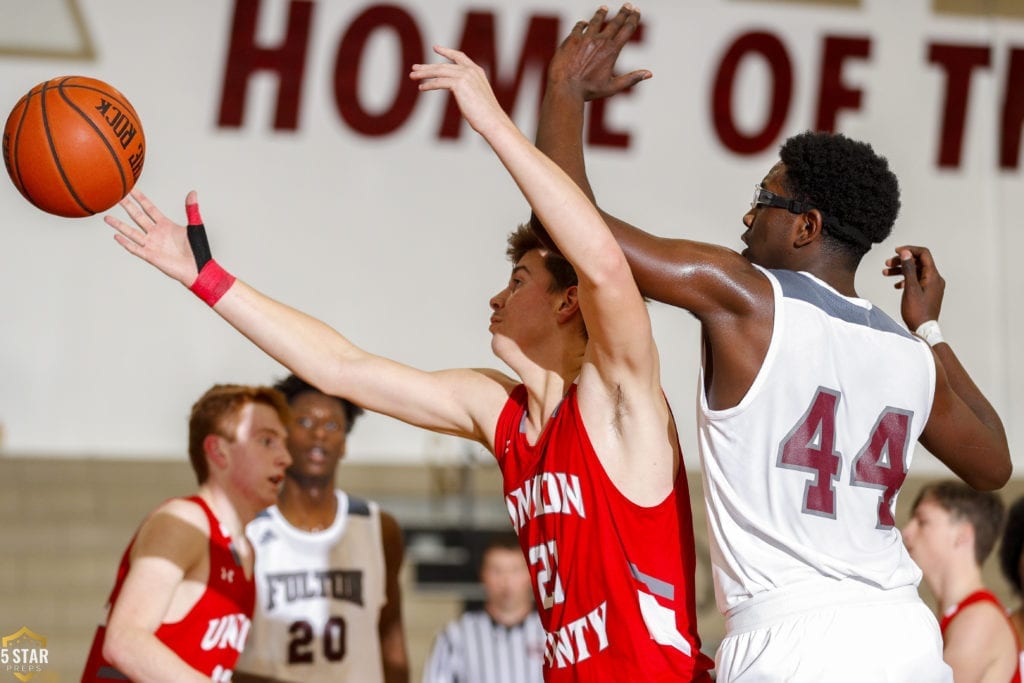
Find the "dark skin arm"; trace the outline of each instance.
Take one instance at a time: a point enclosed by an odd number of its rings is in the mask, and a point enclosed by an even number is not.
[[[929,419],[919,440],[931,452],[967,483],[978,490],[994,490],[1003,486],[1012,474],[1012,468],[1005,431],[999,416],[965,369],[949,344],[944,341],[931,348],[936,361],[936,390]],[[901,246],[896,249],[898,255],[886,260],[885,276],[903,276],[894,286],[902,291],[901,315],[910,330],[915,330],[924,322],[938,319],[946,283],[937,270],[933,257],[927,248],[915,246]]]
[[[395,518],[389,514],[381,512],[382,536],[386,570],[386,593],[387,601],[380,613],[379,630],[384,674],[386,683],[409,683],[409,665],[401,609],[401,592],[399,576],[404,557],[404,544],[401,530]]]
[[[774,313],[770,285],[745,257],[729,249],[709,244],[653,236],[602,211],[602,214],[625,253],[643,295],[688,310],[701,321],[705,347],[705,387],[711,408],[720,409],[736,405],[746,392],[760,368],[769,344]],[[582,139],[585,101],[615,94],[650,77],[650,72],[641,70],[615,77],[614,62],[640,21],[639,12],[625,4],[618,14],[606,23],[606,10],[598,10],[589,22],[578,22],[551,60],[537,135],[537,146],[562,167],[596,204],[586,172]],[[969,484],[980,489],[1000,488],[1012,473],[1005,434],[997,415],[947,344],[939,344],[933,349],[937,362],[936,394],[931,415],[920,442]],[[911,330],[938,315],[943,284],[927,251],[910,247],[921,267],[912,287],[904,290],[903,317]],[[794,248],[814,242],[812,233],[820,233],[820,215],[813,210],[792,223],[805,222],[807,234],[794,224]],[[899,259],[890,260],[888,275],[901,275]]]
[[[770,341],[773,311],[771,286],[766,278],[742,255],[725,247],[686,240],[655,237],[601,210],[602,215],[624,251],[642,293],[649,298],[691,311],[701,322],[705,344],[705,369],[708,397],[714,409],[735,406],[747,390],[760,367]],[[596,204],[586,172],[582,139],[585,101],[610,96],[651,77],[651,72],[642,69],[618,76],[612,72],[619,53],[635,31],[640,19],[639,11],[626,4],[609,22],[606,9],[599,9],[588,22],[578,22],[556,52],[550,64],[536,140],[537,146],[561,167]]]

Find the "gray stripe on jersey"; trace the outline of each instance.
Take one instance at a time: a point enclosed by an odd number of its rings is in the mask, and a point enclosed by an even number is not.
[[[369,516],[370,512],[369,503],[364,499],[349,495],[348,515]]]
[[[674,600],[674,586],[668,583],[649,575],[645,574],[638,569],[635,564],[630,563],[630,568],[634,578],[645,584],[651,593],[668,600]]]
[[[779,281],[784,297],[803,301],[821,310],[828,315],[852,324],[862,325],[878,331],[890,333],[909,338],[913,338],[912,334],[875,306],[865,309],[850,302],[841,296],[819,285],[809,278],[794,271],[782,270],[769,270]]]

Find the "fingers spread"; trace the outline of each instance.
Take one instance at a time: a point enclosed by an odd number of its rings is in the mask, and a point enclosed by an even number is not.
[[[602,5],[594,14],[588,24],[587,31],[590,32],[599,32],[605,21],[608,9]]]

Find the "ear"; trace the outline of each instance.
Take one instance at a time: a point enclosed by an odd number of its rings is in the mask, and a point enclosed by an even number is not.
[[[579,312],[578,289],[578,285],[573,285],[566,289],[561,298],[557,312],[557,318],[559,323],[563,323],[568,321]]]
[[[956,524],[955,538],[954,536],[955,544],[959,547],[967,547],[973,555],[975,542],[975,531],[973,525],[963,522]]]
[[[813,209],[805,213],[795,217],[797,224],[797,230],[794,240],[794,248],[801,248],[810,245],[816,241],[821,237],[823,228],[823,217],[821,213],[818,209]]]
[[[227,467],[228,461],[227,451],[224,448],[224,439],[218,435],[212,434],[208,434],[203,441],[203,449],[211,469],[223,470]]]

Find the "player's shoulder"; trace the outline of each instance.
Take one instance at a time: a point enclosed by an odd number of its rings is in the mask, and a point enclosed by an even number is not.
[[[207,535],[209,534],[209,520],[206,510],[199,502],[191,498],[180,497],[167,500],[153,510],[144,523],[144,527],[154,524],[158,525],[171,520],[178,520],[193,526]]]
[[[351,516],[362,517],[368,517],[375,513],[379,513],[379,508],[375,502],[369,499],[349,494],[346,494],[348,501],[347,514]]]
[[[961,608],[954,619],[950,621],[946,629],[946,636],[960,640],[965,638],[982,644],[990,642],[994,636],[1011,633],[1012,625],[1009,621],[1002,605],[997,602],[989,600],[979,600]]]

